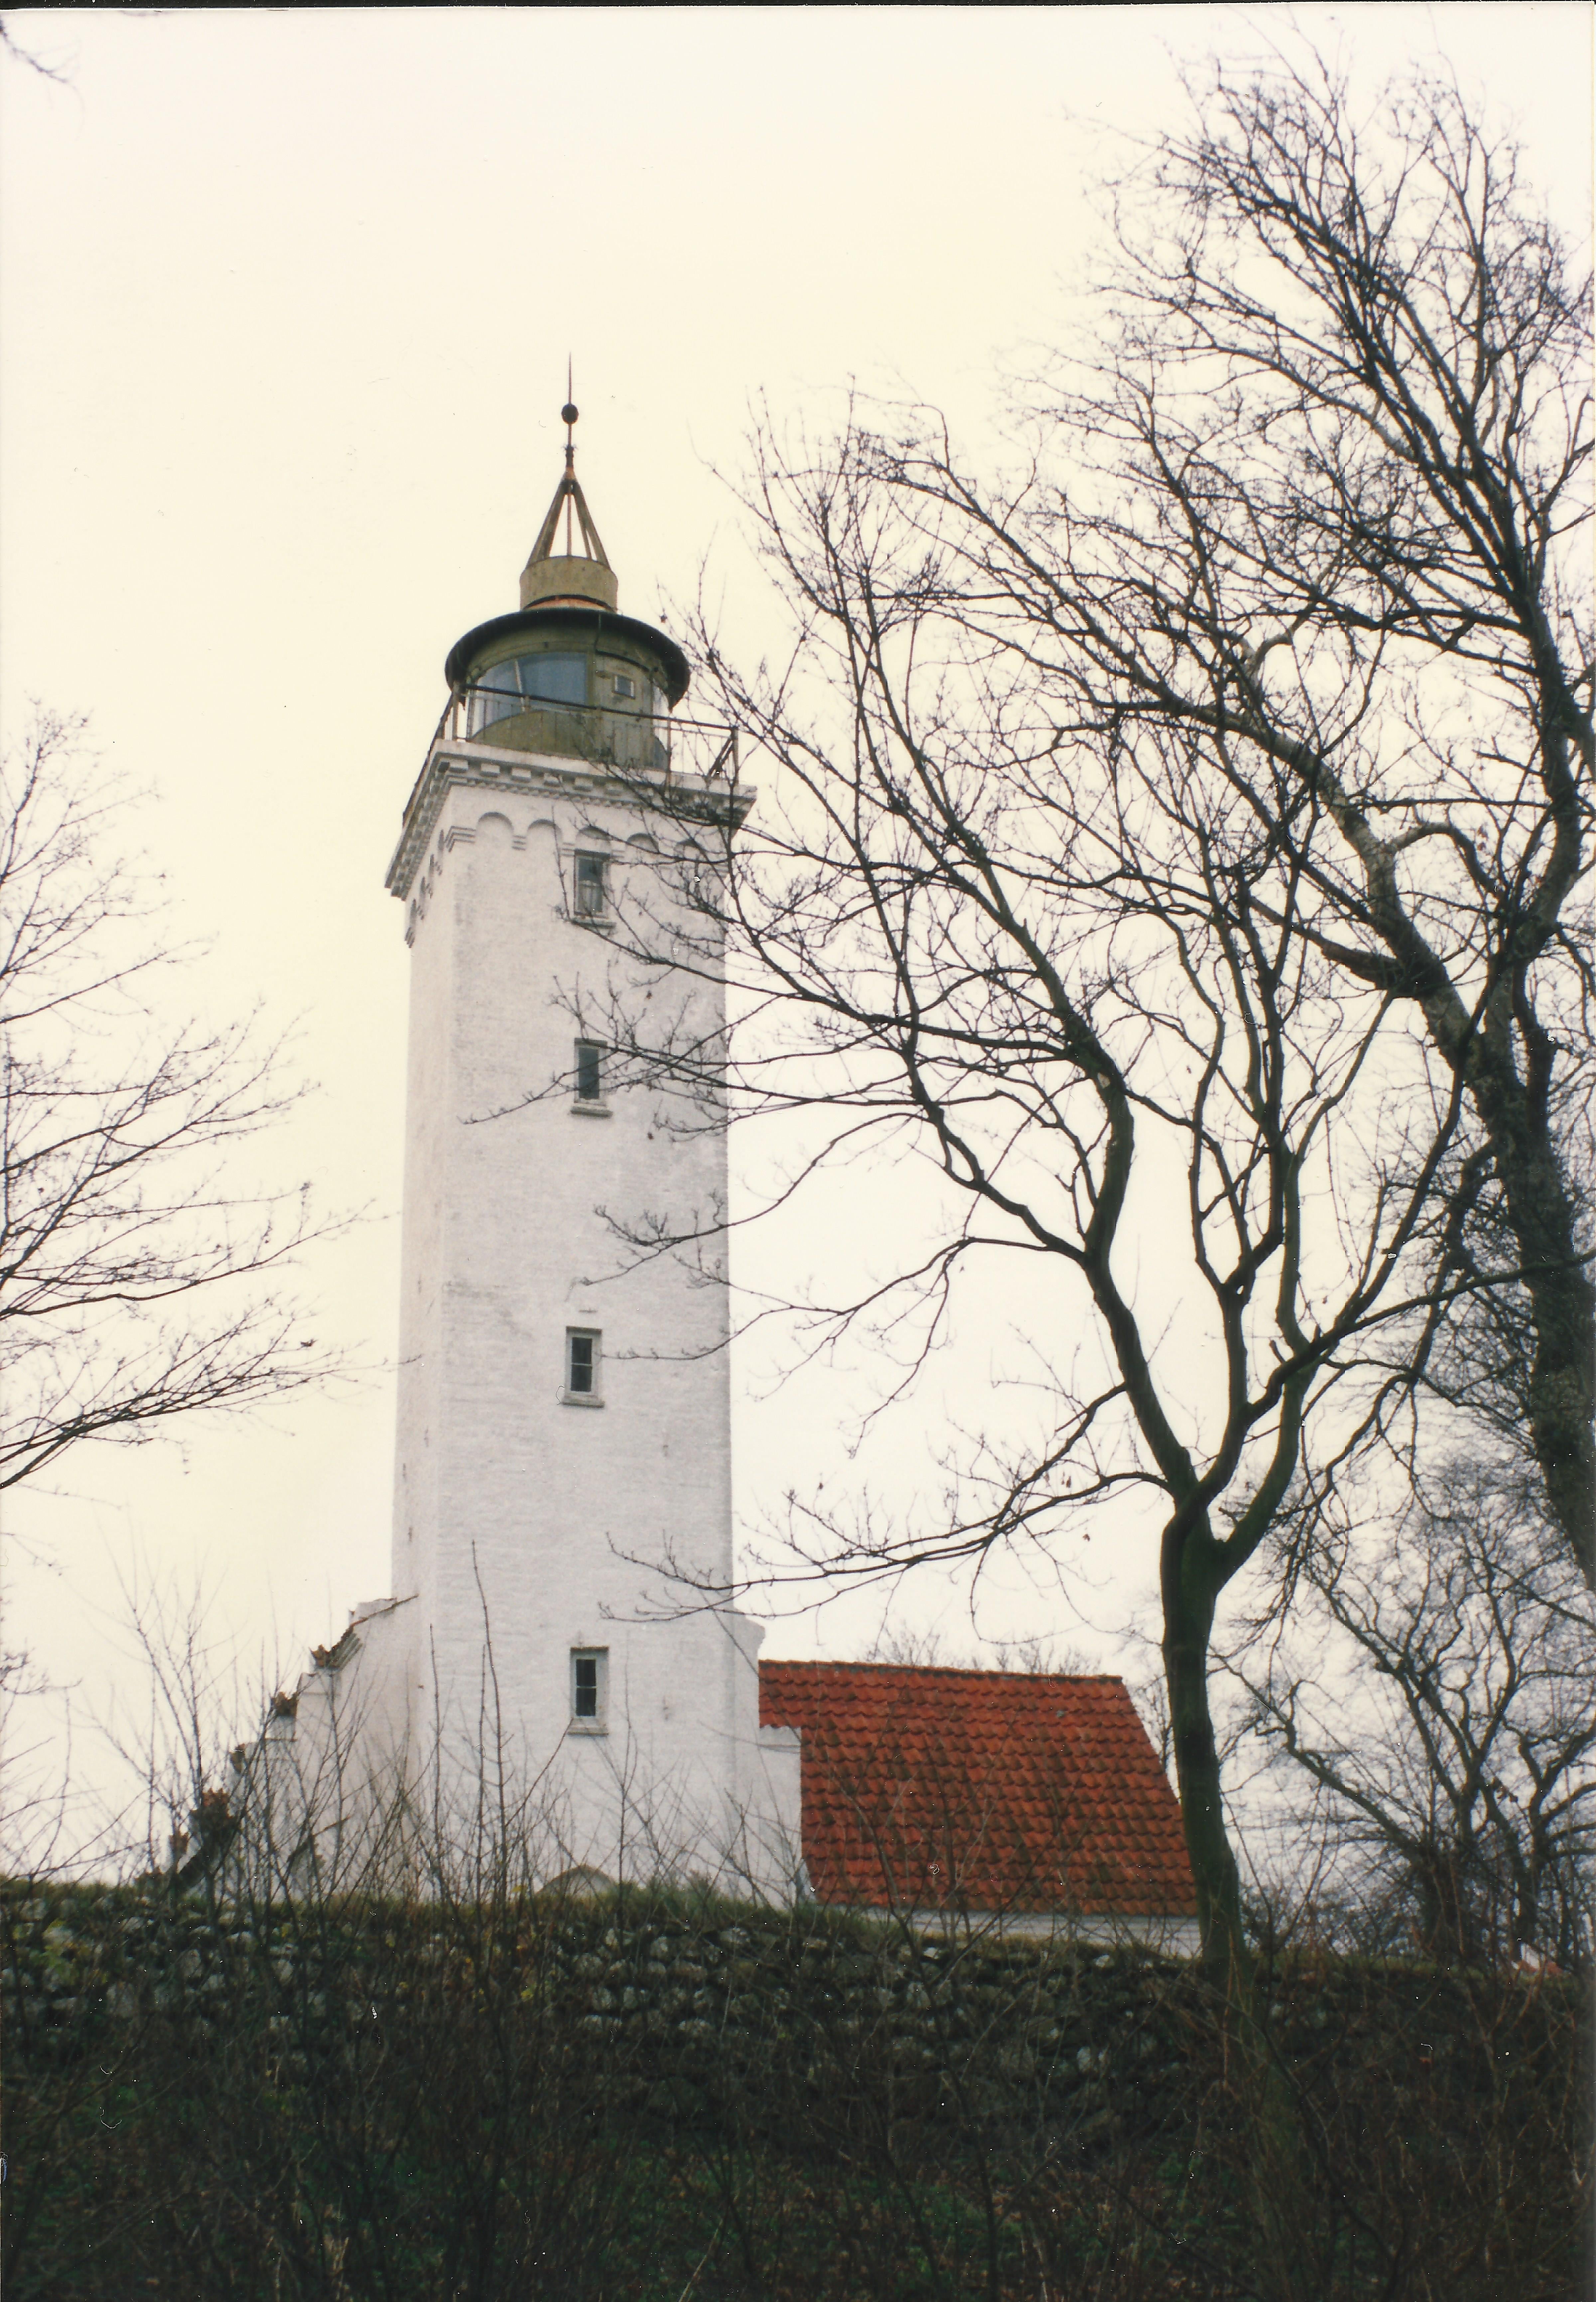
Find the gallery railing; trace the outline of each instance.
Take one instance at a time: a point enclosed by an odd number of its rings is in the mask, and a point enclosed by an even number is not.
[[[445,708],[432,747],[465,743],[563,758],[667,779],[684,775],[732,782],[737,774],[737,736],[735,729],[652,712],[646,707],[592,706],[526,696],[481,685],[457,690]]]

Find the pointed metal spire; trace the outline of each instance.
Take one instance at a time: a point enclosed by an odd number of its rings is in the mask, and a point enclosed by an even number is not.
[[[567,427],[565,467],[520,580],[521,608],[564,602],[597,605],[615,611],[618,586],[575,470],[574,427],[580,413],[571,398],[571,370],[567,365],[567,399],[559,414]],[[565,515],[565,550],[561,554],[556,548],[562,509]],[[577,549],[574,531],[579,528],[581,542]]]

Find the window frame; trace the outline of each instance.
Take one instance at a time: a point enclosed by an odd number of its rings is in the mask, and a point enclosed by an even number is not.
[[[602,1331],[592,1327],[572,1326],[565,1330],[562,1398],[565,1404],[586,1407],[602,1407],[603,1403],[601,1386],[602,1365]],[[576,1371],[572,1345],[578,1341],[591,1342],[592,1349],[588,1370],[591,1379],[590,1388],[581,1390],[573,1383],[573,1376]]]
[[[603,1043],[584,1038],[574,1042],[575,1071],[573,1108],[591,1113],[604,1113],[608,1107],[603,1075],[603,1059],[608,1050]],[[584,1057],[591,1057],[592,1086],[590,1091],[584,1087]]]
[[[608,854],[591,848],[573,849],[571,901],[573,919],[584,923],[607,922],[610,916],[609,874],[610,859]],[[596,903],[584,901],[584,888],[596,890]],[[584,879],[584,866],[593,867]]]
[[[609,1670],[609,1651],[607,1647],[574,1647],[569,1650],[568,1681],[570,1718],[569,1731],[575,1734],[601,1735],[608,1732]],[[593,1689],[594,1708],[591,1712],[579,1710],[578,1666],[590,1662],[594,1665]]]

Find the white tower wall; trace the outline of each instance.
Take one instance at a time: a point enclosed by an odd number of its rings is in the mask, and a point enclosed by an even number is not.
[[[769,1893],[791,1892],[798,1838],[796,1741],[758,1729],[757,1626],[693,1600],[693,1583],[728,1585],[733,1572],[727,1288],[714,1241],[692,1275],[668,1255],[635,1267],[604,1222],[660,1215],[683,1231],[714,1220],[726,1203],[726,1138],[715,1129],[671,1130],[689,1114],[646,1085],[606,1091],[597,1110],[551,1085],[572,1075],[582,996],[649,998],[687,1010],[695,1033],[718,1034],[724,1018],[720,988],[627,958],[628,925],[647,943],[646,915],[670,903],[669,858],[682,830],[626,785],[577,762],[472,744],[433,754],[406,818],[412,976],[392,1587],[409,1628],[413,1764],[425,1767],[436,1742],[454,1798],[469,1804],[480,1761],[532,1798],[550,1871],[584,1866],[609,1875],[703,1874]],[[574,917],[573,860],[578,849],[607,857],[612,920],[607,931]],[[576,1403],[566,1390],[566,1335],[575,1327],[601,1336],[598,1404]],[[605,1714],[597,1729],[572,1715],[572,1651],[606,1654]]]

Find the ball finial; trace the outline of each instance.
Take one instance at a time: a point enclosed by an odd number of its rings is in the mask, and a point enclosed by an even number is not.
[[[560,410],[560,420],[569,425],[574,424],[578,416],[578,409],[573,402],[567,401]]]

